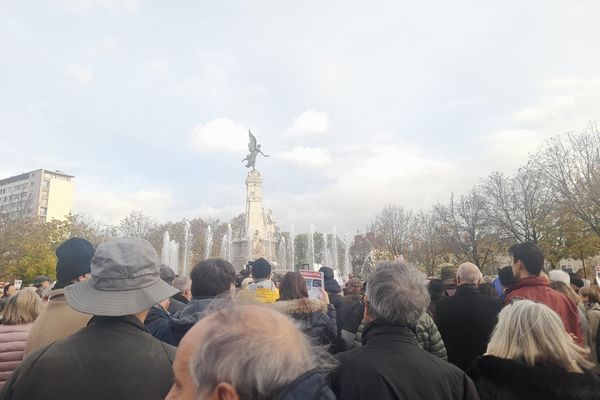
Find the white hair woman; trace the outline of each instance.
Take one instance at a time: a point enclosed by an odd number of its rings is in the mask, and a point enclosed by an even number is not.
[[[4,384],[12,373],[22,361],[26,342],[33,323],[43,309],[43,304],[41,300],[34,290],[27,288],[10,297],[4,311],[0,328],[0,389]]]
[[[499,315],[499,320],[488,345],[486,355],[478,359],[469,374],[474,380],[479,392],[481,400],[492,399],[554,399],[585,400],[600,399],[600,380],[589,371],[594,365],[585,359],[590,352],[576,345],[565,330],[561,319],[554,311],[545,305],[527,300],[516,300],[504,308]]]

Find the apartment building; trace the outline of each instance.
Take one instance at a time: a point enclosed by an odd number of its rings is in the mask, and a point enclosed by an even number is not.
[[[52,171],[40,169],[0,180],[0,214],[8,214],[12,217],[36,217],[45,222],[55,219],[62,220],[72,211],[74,199],[74,176],[68,175],[61,171]]]

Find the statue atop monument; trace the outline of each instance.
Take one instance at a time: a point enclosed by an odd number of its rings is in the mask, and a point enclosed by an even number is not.
[[[250,153],[241,162],[247,161],[245,167],[248,168],[252,167],[253,171],[255,169],[256,156],[260,153],[265,157],[269,157],[269,155],[265,155],[261,150],[261,145],[257,144],[257,140],[249,129],[249,141],[248,148]]]

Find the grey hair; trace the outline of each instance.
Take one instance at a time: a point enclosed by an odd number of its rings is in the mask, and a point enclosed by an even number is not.
[[[174,279],[171,285],[182,292],[186,289],[192,288],[191,287],[191,279],[187,278],[188,277],[179,276]]]
[[[322,354],[319,349],[311,345],[307,337],[297,329],[291,319],[263,305],[251,304],[241,304],[230,301],[222,300],[220,305],[213,306],[216,310],[206,316],[205,323],[210,318],[211,322],[202,340],[199,348],[191,360],[189,367],[198,389],[198,398],[203,398],[209,395],[219,383],[227,382],[233,386],[240,398],[250,400],[260,400],[273,398],[276,393],[304,373],[319,367],[319,358]],[[259,322],[248,316],[249,307],[262,308]]]
[[[368,302],[368,313],[375,321],[397,326],[404,326],[415,323],[427,309],[430,299],[427,289],[425,276],[413,266],[405,262],[394,261],[379,264],[367,280],[366,295]]]
[[[460,265],[457,270],[457,275],[462,283],[473,284],[477,284],[482,277],[482,274],[480,270],[475,264],[467,262]]]

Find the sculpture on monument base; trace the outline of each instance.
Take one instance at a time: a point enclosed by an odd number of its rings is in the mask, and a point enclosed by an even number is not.
[[[248,261],[263,257],[277,266],[277,235],[278,229],[271,211],[266,214],[263,207],[262,188],[262,177],[255,167],[257,154],[270,157],[261,151],[261,146],[253,134],[249,130],[249,154],[242,160],[247,168],[252,168],[248,172],[246,180],[246,202],[245,225],[243,230],[236,239],[231,241],[232,262],[236,268],[245,266]]]
[[[249,130],[249,141],[248,148],[250,153],[242,160],[242,162],[247,161],[245,167],[248,168],[252,167],[253,170],[255,170],[256,156],[260,153],[265,157],[269,157],[269,155],[265,155],[261,150],[261,145],[256,143],[257,141],[253,134]]]

